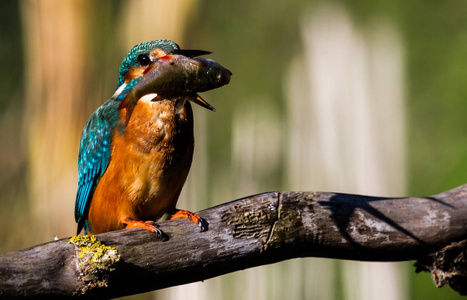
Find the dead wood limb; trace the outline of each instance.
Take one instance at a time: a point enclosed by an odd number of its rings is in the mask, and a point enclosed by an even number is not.
[[[78,247],[68,243],[69,239],[55,241],[19,251],[0,255],[0,297],[46,297],[50,299],[74,296],[108,298],[144,292],[206,279],[243,269],[298,257],[321,257],[367,261],[390,261],[419,260],[418,269],[432,272],[449,263],[454,273],[442,272],[443,278],[438,277],[438,284],[449,284],[460,293],[466,293],[465,281],[466,275],[466,245],[458,242],[467,239],[467,184],[430,197],[389,198],[333,193],[309,192],[277,192],[255,195],[198,212],[209,224],[209,230],[201,233],[198,228],[186,220],[165,221],[158,224],[165,235],[163,240],[144,230],[136,229],[118,231],[102,234],[96,236],[106,247],[91,241]],[[443,248],[458,245],[457,252],[442,256],[436,252]],[[75,239],[77,245],[85,239]]]

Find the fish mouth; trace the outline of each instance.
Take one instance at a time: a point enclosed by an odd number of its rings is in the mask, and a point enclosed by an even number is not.
[[[190,101],[200,106],[212,111],[216,112],[216,109],[212,106],[205,100],[200,96],[197,94],[193,94],[195,95],[190,95],[186,98]]]

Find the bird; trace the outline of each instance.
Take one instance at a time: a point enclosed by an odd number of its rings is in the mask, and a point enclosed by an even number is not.
[[[177,201],[188,174],[192,161],[194,149],[193,113],[190,101],[212,110],[216,110],[196,93],[229,83],[231,72],[210,60],[197,58],[212,52],[201,50],[182,49],[173,41],[163,39],[140,43],[132,48],[122,62],[119,72],[117,87],[112,97],[103,103],[89,118],[82,132],[79,146],[78,163],[78,186],[74,211],[78,235],[84,228],[84,234],[97,234],[110,231],[138,227],[156,233],[160,233],[155,221],[167,213],[170,219],[186,218],[198,224],[203,231],[207,229],[205,222],[198,214],[176,208]],[[214,74],[215,85],[201,88],[190,88],[188,79],[174,80],[179,75],[172,70],[180,70],[185,74],[187,68],[197,64],[206,69],[202,74],[211,74],[213,67],[219,66],[219,74]],[[177,94],[171,91],[182,81],[186,83]],[[157,85],[150,75],[152,71],[161,83]],[[171,67],[178,62],[178,69]],[[164,72],[175,75],[167,77]]]

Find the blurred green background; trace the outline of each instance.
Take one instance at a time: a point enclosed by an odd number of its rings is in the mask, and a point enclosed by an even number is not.
[[[370,194],[384,196],[431,195],[467,182],[467,138],[462,128],[467,128],[467,2],[459,0],[445,1],[394,0],[318,1],[177,0],[173,1],[94,1],[93,0],[2,1],[0,13],[0,133],[1,152],[0,161],[0,252],[6,252],[73,235],[76,229],[73,213],[77,179],[77,156],[80,133],[89,115],[112,94],[116,86],[120,62],[133,45],[146,40],[166,38],[176,41],[181,47],[214,51],[214,58],[234,73],[229,86],[204,94],[205,99],[217,108],[217,113],[194,107],[196,143],[194,163],[178,206],[195,211],[251,194],[275,190],[315,190]],[[198,283],[132,297],[138,299],[360,299],[461,299],[447,287],[437,289],[428,274],[415,274],[410,263],[360,263],[306,258],[243,271]]]

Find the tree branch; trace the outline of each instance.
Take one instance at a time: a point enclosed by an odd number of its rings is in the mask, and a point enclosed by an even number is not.
[[[332,193],[310,192],[277,192],[255,195],[198,212],[209,224],[209,231],[202,232],[188,220],[176,220],[160,222],[160,229],[165,233],[162,238],[141,229],[123,230],[96,235],[98,242],[87,237],[73,238],[74,245],[68,243],[69,239],[58,240],[23,250],[0,255],[0,297],[38,297],[59,298],[72,296],[109,298],[144,292],[206,279],[243,269],[298,257],[321,257],[368,261],[392,261],[419,260],[416,268],[432,272],[437,285],[447,284],[462,294],[466,293],[467,263],[466,242],[459,242],[467,238],[467,184],[431,197],[389,198]]]

